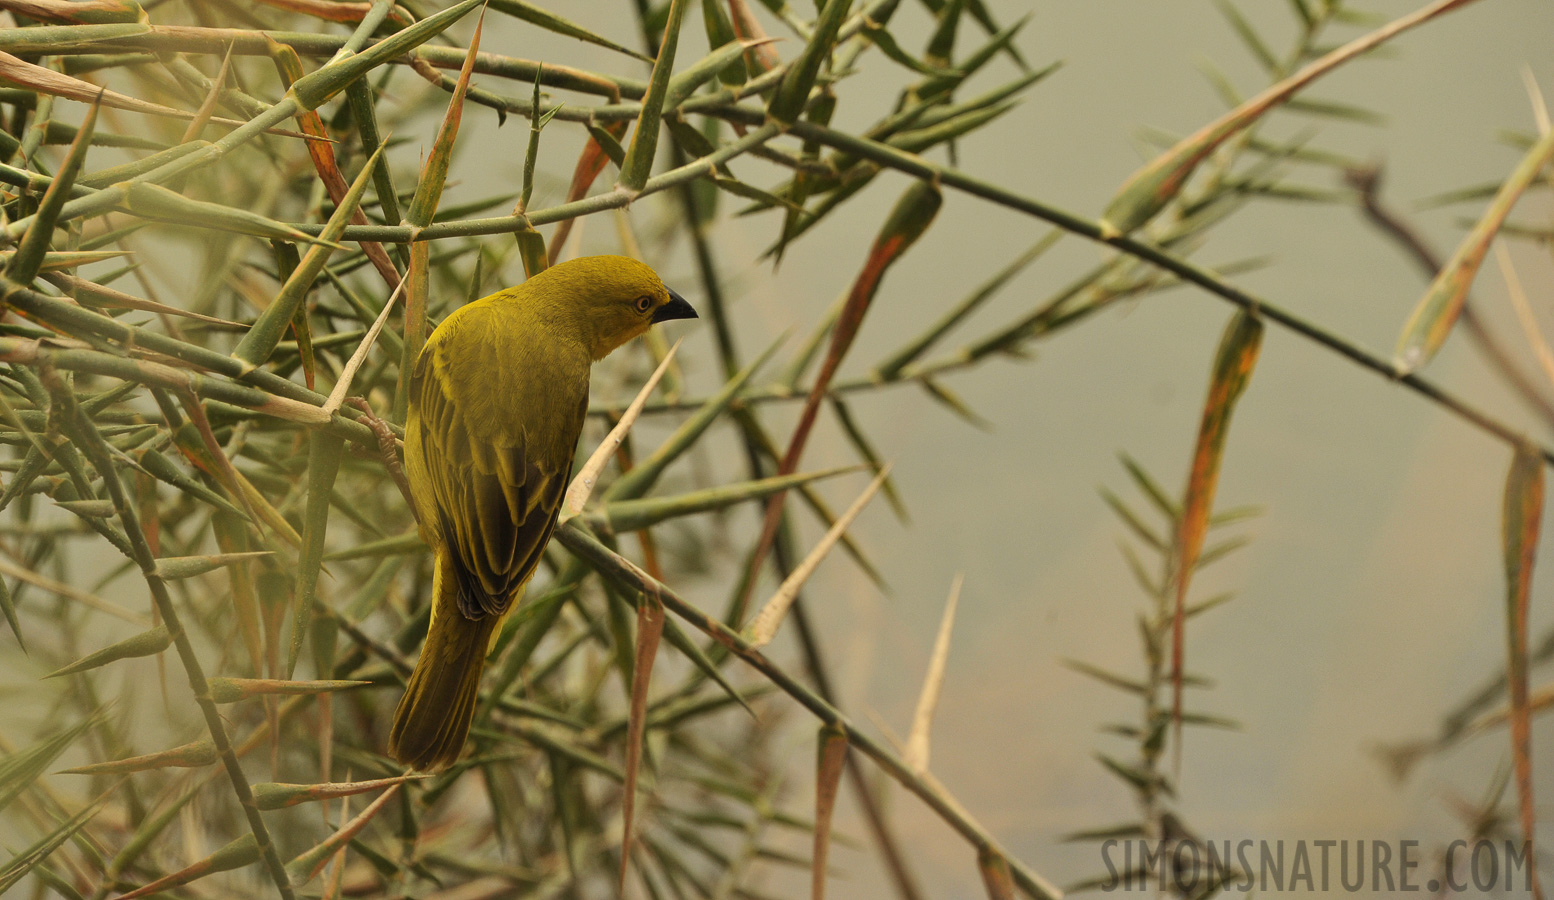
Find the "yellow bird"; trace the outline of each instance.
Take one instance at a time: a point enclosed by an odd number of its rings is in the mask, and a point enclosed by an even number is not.
[[[431,335],[413,367],[404,444],[406,472],[419,517],[420,534],[436,555],[429,633],[393,720],[387,751],[400,763],[417,770],[435,771],[458,759],[469,730],[484,662],[502,620],[515,606],[538,563],[555,523],[586,414],[591,364],[660,322],[697,316],[693,308],[646,265],[626,256],[591,256],[553,266],[523,283],[466,305],[449,316]]]

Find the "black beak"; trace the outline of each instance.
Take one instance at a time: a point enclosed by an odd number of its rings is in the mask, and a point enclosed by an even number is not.
[[[688,319],[697,318],[698,314],[688,302],[676,292],[671,289],[669,292],[670,300],[656,310],[650,322],[657,323],[678,319]]]

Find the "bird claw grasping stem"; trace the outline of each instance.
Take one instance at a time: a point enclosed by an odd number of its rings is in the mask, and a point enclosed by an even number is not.
[[[361,412],[363,423],[372,430],[378,441],[380,459],[406,501],[414,519],[419,523],[420,517],[407,479],[399,459],[397,439],[385,421],[376,415],[367,401],[360,397],[350,397],[343,401]]]

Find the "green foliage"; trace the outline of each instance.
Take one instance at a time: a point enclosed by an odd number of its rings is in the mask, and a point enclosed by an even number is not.
[[[869,779],[879,773],[917,796],[963,838],[991,897],[1058,895],[927,771],[928,724],[948,651],[949,615],[907,753],[878,742],[833,697],[821,638],[794,627],[810,678],[796,677],[762,651],[832,542],[876,583],[887,580],[846,528],[880,488],[904,522],[912,485],[890,480],[889,453],[855,413],[876,391],[910,383],[955,417],[985,425],[948,380],[1028,350],[1114,304],[1190,283],[1237,306],[1242,350],[1267,323],[1387,377],[1403,375],[1384,360],[1239,288],[1228,279],[1254,264],[1201,265],[1187,258],[1236,212],[1254,202],[1346,199],[1289,176],[1331,177],[1342,156],[1264,131],[1273,114],[1355,121],[1368,111],[1293,93],[1354,53],[1311,63],[1350,14],[1337,3],[1294,2],[1296,41],[1282,56],[1229,1],[1217,4],[1271,84],[1245,105],[1227,78],[1212,76],[1233,112],[1165,153],[1119,196],[1107,226],[945,165],[1051,76],[1058,63],[1033,66],[981,0],[778,3],[702,0],[708,53],[694,60],[684,0],[637,4],[636,28],[603,35],[526,0],[427,4],[287,2],[257,5],[0,0],[17,24],[0,32],[0,267],[0,442],[6,445],[0,596],[0,655],[41,677],[46,723],[1,722],[0,805],[15,855],[0,867],[0,891],[24,884],[93,899],[182,888],[222,896],[421,896],[486,880],[502,895],[604,895],[619,877],[645,896],[757,896],[768,866],[810,866],[813,891],[823,892],[838,794],[852,792],[900,897],[923,895]],[[717,360],[670,361],[660,390],[643,392],[642,423],[606,448],[598,491],[585,483],[524,602],[496,636],[466,756],[447,773],[410,778],[381,756],[388,720],[428,624],[431,568],[403,482],[399,453],[410,368],[429,331],[459,304],[537,272],[567,253],[569,229],[589,216],[619,223],[618,250],[663,265],[678,244],[694,259]],[[1240,548],[1243,536],[1204,542],[1246,515],[1213,512],[1213,484],[1191,479],[1178,498],[1125,458],[1138,500],[1102,493],[1132,537],[1124,553],[1145,594],[1142,673],[1069,665],[1142,703],[1140,720],[1111,728],[1129,747],[1098,758],[1139,800],[1140,821],[1086,836],[1157,833],[1176,811],[1168,772],[1172,631],[1227,600],[1188,598],[1189,575]],[[720,190],[771,216],[771,255],[777,259],[889,173],[910,178],[867,254],[834,285],[844,298],[791,345],[776,336],[758,357],[738,352],[745,326],[725,290],[748,265],[715,240]],[[848,358],[865,319],[892,315],[886,271],[904,256],[933,254],[937,213],[958,193],[1046,222],[1028,249],[912,323],[915,337],[873,361]],[[450,208],[444,189],[494,177],[459,135],[471,104],[527,118],[520,178]],[[608,71],[522,59],[478,43],[496,19],[608,49]],[[656,334],[609,363],[590,412],[584,457],[666,350]],[[1508,184],[1443,195],[1448,201],[1498,196],[1451,278],[1467,279],[1552,146],[1540,137]],[[798,769],[772,735],[795,712],[819,720],[814,807],[781,788]],[[1255,352],[1214,380],[1199,456],[1219,463],[1232,400]],[[1510,428],[1411,374],[1404,385],[1539,461]],[[1042,265],[1064,235],[1102,243],[1104,258],[1064,284]],[[800,470],[810,430],[831,427],[858,465]],[[872,111],[854,101],[850,79],[869,66],[897,80],[894,103]],[[1433,352],[1466,298],[1465,287],[1424,307]],[[561,132],[585,142],[563,198],[547,197],[560,156]],[[1189,708],[1175,711],[1180,725],[1227,728],[1234,722]],[[727,611],[710,615],[695,601],[712,589],[729,594]],[[1518,662],[1536,662],[1522,622],[1513,639]],[[829,534],[815,551],[799,545],[800,525]],[[1197,691],[1207,680],[1179,669],[1177,684]],[[1530,706],[1519,667],[1517,721]],[[788,852],[803,831],[814,860]],[[804,402],[798,428],[779,413]]]

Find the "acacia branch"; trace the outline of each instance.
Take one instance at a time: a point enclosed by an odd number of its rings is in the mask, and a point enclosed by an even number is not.
[[[628,588],[656,595],[670,610],[743,660],[816,716],[822,723],[844,729],[850,745],[875,761],[893,779],[924,801],[939,817],[963,836],[979,853],[989,853],[1005,859],[1022,890],[1037,900],[1061,900],[1064,893],[1012,856],[934,779],[914,773],[897,755],[861,731],[838,709],[794,678],[716,618],[708,615],[623,557],[603,545],[574,520],[554,531],[556,538],[606,577]]]
[[[127,496],[113,464],[109,448],[91,420],[82,413],[72,393],[53,368],[45,365],[42,370],[42,377],[54,403],[63,406],[66,427],[74,433],[81,449],[101,477],[130,543],[132,560],[140,570],[163,622],[173,641],[190,686],[270,876],[283,900],[294,900],[295,895],[284,866],[273,843],[211,693],[208,681],[161,574],[134,505]]]
[[[1401,246],[1418,265],[1428,279],[1434,279],[1442,267],[1440,258],[1411,225],[1381,203],[1379,195],[1382,171],[1379,165],[1362,168],[1351,168],[1344,172],[1345,181],[1358,192],[1361,209],[1367,219],[1383,234]],[[1468,335],[1484,357],[1527,404],[1542,414],[1546,421],[1554,425],[1554,404],[1539,386],[1538,382],[1521,369],[1478,314],[1474,299],[1469,297],[1465,301],[1459,318]]]

